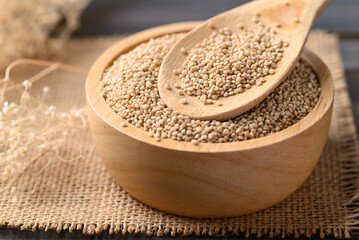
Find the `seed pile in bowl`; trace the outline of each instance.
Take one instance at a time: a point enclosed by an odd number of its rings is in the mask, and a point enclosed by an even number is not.
[[[284,42],[277,36],[275,31],[269,27],[262,24],[258,29],[247,29],[243,28],[240,32],[234,33],[228,28],[213,30],[209,37],[200,42],[195,48],[188,52],[183,48],[180,50],[185,54],[189,54],[180,69],[174,69],[173,73],[177,75],[181,81],[178,92],[181,95],[197,96],[203,104],[213,104],[213,100],[217,100],[221,97],[226,97],[241,93],[255,85],[261,86],[266,80],[264,77],[270,74],[274,74],[277,63],[282,59],[284,48],[288,43]]]
[[[254,108],[232,119],[224,121],[211,121],[195,120],[170,109],[160,97],[157,85],[157,80],[161,63],[168,51],[184,34],[171,34],[147,41],[127,53],[122,55],[104,72],[101,82],[101,89],[106,102],[115,112],[129,123],[148,132],[148,135],[159,141],[167,138],[180,141],[191,142],[196,145],[200,143],[223,143],[247,140],[266,136],[280,131],[296,123],[303,118],[313,109],[317,102],[321,91],[317,77],[310,66],[303,62],[298,62],[287,79],[279,86],[264,100]],[[121,126],[126,127],[127,125],[124,121]]]

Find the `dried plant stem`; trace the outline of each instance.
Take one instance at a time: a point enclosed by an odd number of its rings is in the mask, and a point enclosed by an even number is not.
[[[48,67],[54,64],[58,64],[59,66],[58,68],[63,70],[71,72],[80,74],[87,75],[88,71],[89,70],[65,64],[60,62],[56,62],[40,60],[30,59],[19,59],[9,64],[10,65],[6,68],[6,72],[5,77],[6,75],[9,79],[10,72],[13,68],[17,66],[22,64],[33,65],[39,66]]]
[[[87,69],[84,69],[65,64],[58,62],[54,62],[41,60],[29,59],[20,59],[11,63],[6,69],[5,73],[5,77],[2,81],[6,82],[5,83],[9,81],[11,72],[16,66],[25,64],[29,65],[42,66],[47,67],[29,79],[27,80],[33,83],[41,79],[50,73],[58,69],[60,69],[71,72],[80,74],[87,75],[88,71]],[[8,91],[12,90],[16,88],[19,88],[23,86],[22,84],[17,84],[5,89]]]
[[[66,137],[73,135],[76,131],[87,126],[86,112],[84,108],[80,108],[60,111],[55,106],[46,104],[44,101],[51,88],[45,86],[40,97],[31,96],[28,90],[34,85],[32,84],[45,77],[56,70],[61,69],[69,72],[86,75],[88,70],[57,62],[54,62],[30,59],[19,59],[9,65],[6,69],[5,78],[0,81],[0,111],[0,192],[12,186],[15,180],[24,172],[27,167],[45,153],[49,152],[54,154],[58,160],[65,162],[73,161],[82,157],[81,155],[72,159],[68,160],[63,159],[59,153],[60,146],[65,142]],[[14,68],[19,65],[32,65],[46,67],[36,74],[19,84],[12,84],[10,75]],[[18,91],[21,93],[18,103],[14,102],[9,103],[5,94],[10,91]],[[46,162],[40,170],[36,172],[36,176],[42,172],[50,163],[50,160],[46,160]]]

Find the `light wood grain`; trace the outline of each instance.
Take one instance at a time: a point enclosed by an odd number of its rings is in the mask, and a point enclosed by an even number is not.
[[[158,87],[160,95],[167,105],[173,109],[193,118],[209,120],[224,120],[232,118],[254,107],[272,92],[287,76],[297,60],[306,40],[315,18],[329,2],[329,0],[263,0],[261,1],[254,1],[218,15],[212,18],[200,25],[188,34],[174,46],[164,60],[160,70]],[[276,73],[265,77],[267,81],[261,86],[254,85],[251,89],[247,90],[243,93],[227,97],[220,98],[220,101],[223,105],[219,107],[215,104],[204,105],[196,96],[184,96],[189,104],[182,104],[181,101],[184,97],[178,94],[178,92],[173,90],[176,83],[181,85],[181,80],[178,75],[173,74],[173,70],[181,67],[187,56],[181,52],[182,47],[189,51],[210,35],[213,30],[207,26],[207,22],[210,21],[215,25],[217,29],[228,27],[234,32],[239,32],[238,23],[242,23],[242,25],[249,29],[255,29],[259,26],[251,20],[258,11],[260,15],[259,19],[267,26],[271,26],[278,32],[278,36],[284,41],[289,42],[289,47],[285,48],[282,60],[277,64]],[[275,26],[276,22],[280,24],[280,28]],[[300,19],[299,23],[295,22],[295,18]],[[166,85],[170,85],[173,89],[168,89]]]
[[[103,53],[93,65],[87,78],[86,89],[87,102],[91,131],[96,145],[96,149],[112,177],[128,192],[137,199],[152,207],[175,214],[196,217],[221,217],[236,216],[253,212],[263,209],[281,201],[295,191],[306,179],[312,171],[318,160],[327,138],[333,103],[333,96],[334,92],[330,72],[322,61],[312,53],[307,50],[303,51],[302,58],[311,65],[319,77],[322,90],[318,103],[309,115],[296,124],[278,133],[265,137],[247,141],[231,143],[207,143],[196,146],[190,143],[167,139],[157,142],[144,131],[129,124],[126,128],[121,127],[122,118],[112,111],[103,98],[99,86],[103,71],[121,54],[126,52],[152,37],[157,37],[167,33],[186,32],[194,28],[199,23],[179,23],[151,29],[129,37],[119,42]]]

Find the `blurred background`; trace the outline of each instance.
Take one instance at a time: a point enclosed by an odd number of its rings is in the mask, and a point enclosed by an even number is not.
[[[183,21],[200,20],[204,20],[222,12],[248,2],[248,0],[180,0],[176,1],[170,0],[92,0],[82,15],[81,27],[76,33],[76,35],[102,35],[130,33],[136,32],[154,26]],[[331,4],[329,5],[315,23],[314,27],[325,29],[331,32],[338,32],[342,37],[349,38],[355,38],[359,37],[359,0],[332,0]]]

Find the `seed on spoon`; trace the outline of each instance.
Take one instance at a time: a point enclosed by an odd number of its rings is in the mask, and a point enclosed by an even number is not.
[[[242,30],[244,29],[244,27],[242,23],[238,23],[237,25],[237,29],[238,28]]]
[[[199,144],[198,140],[193,139],[192,141],[191,139],[191,143],[195,145],[198,145]]]
[[[186,48],[182,48],[180,49],[181,53],[186,54],[187,54],[187,52]]]
[[[247,29],[242,33],[234,33],[228,28],[219,29],[218,31],[213,31],[211,35],[199,43],[197,47],[188,52],[188,56],[182,66],[177,69],[178,75],[182,83],[181,88],[184,94],[197,97],[205,104],[213,104],[211,100],[217,100],[221,97],[227,97],[242,93],[244,89],[250,89],[252,85],[256,84],[258,78],[262,78],[267,75],[275,73],[274,69],[283,56],[283,41],[273,32],[271,28],[261,27],[257,30],[251,30]],[[266,56],[266,60],[262,60],[263,56]],[[259,20],[254,17],[254,21]],[[262,82],[257,84],[261,86]]]
[[[215,27],[215,24],[211,21],[208,21],[207,26],[212,29],[216,28]]]
[[[182,99],[180,100],[183,105],[189,104],[188,103],[188,101],[186,99]]]

